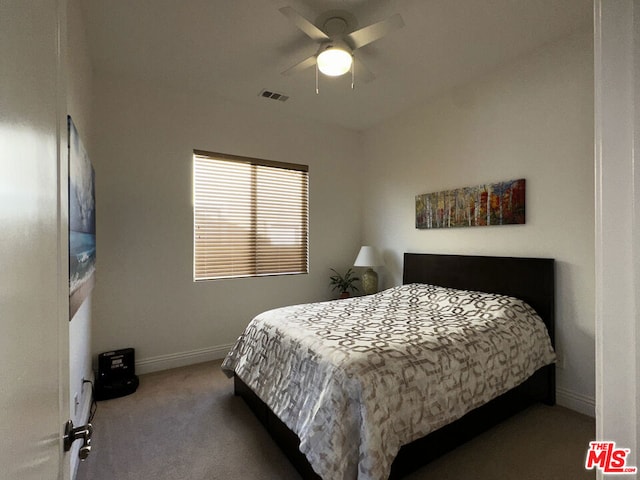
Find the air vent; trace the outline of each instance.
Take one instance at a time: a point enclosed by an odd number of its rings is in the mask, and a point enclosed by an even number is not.
[[[289,96],[279,93],[264,89],[259,93],[259,96],[275,100],[283,101],[283,102],[289,99]]]

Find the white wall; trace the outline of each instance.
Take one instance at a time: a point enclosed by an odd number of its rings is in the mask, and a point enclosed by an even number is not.
[[[279,103],[265,99],[264,107],[258,110],[210,96],[200,96],[194,92],[171,91],[153,87],[153,81],[137,83],[95,73],[94,148],[91,153],[96,172],[97,234],[99,241],[97,261],[97,282],[94,292],[93,353],[117,348],[135,347],[139,373],[223,356],[253,316],[266,309],[288,304],[327,299],[331,297],[328,281],[330,267],[343,269],[352,264],[358,251],[361,233],[359,179],[362,137],[356,133],[303,120],[287,119],[278,113]],[[192,149],[198,149],[310,165],[310,271],[309,275],[209,281],[194,283],[192,279]]]
[[[403,251],[416,252],[545,257],[556,258],[556,341],[565,368],[558,370],[558,402],[594,415],[594,226],[593,125],[593,60],[591,32],[584,32],[543,48],[507,65],[473,83],[452,90],[413,110],[373,128],[365,134],[366,180],[363,193],[364,242],[382,248],[387,264],[385,286],[401,283]],[[431,230],[415,230],[415,195],[419,194],[516,178],[527,178],[527,225]]]
[[[89,143],[91,132],[92,75],[83,16],[80,7],[80,0],[68,0],[67,9],[66,87],[67,93],[67,112],[72,118],[91,160],[91,149]],[[91,338],[91,296],[89,296],[78,310],[69,324],[69,350],[70,378],[69,390],[70,406],[69,418],[78,426],[86,423],[91,399],[91,391],[88,384],[83,384],[83,379],[92,379]],[[72,452],[66,458],[70,463],[71,478],[74,478],[78,462],[77,452],[81,442],[75,442]],[[74,405],[76,396],[79,404]],[[66,155],[62,160],[66,162],[68,159]]]

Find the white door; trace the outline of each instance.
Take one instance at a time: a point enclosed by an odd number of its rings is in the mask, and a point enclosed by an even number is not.
[[[62,449],[61,431],[69,411],[68,386],[68,300],[66,247],[66,161],[59,161],[67,145],[61,143],[66,136],[63,80],[59,39],[64,40],[64,0],[0,0],[0,480],[67,480],[69,475]]]
[[[626,466],[640,467],[640,351],[637,344],[640,339],[640,306],[638,284],[640,277],[640,168],[640,62],[640,0],[595,0],[595,54],[596,224],[596,439],[615,441],[618,447],[631,449]],[[620,475],[621,478],[632,480],[640,475]],[[613,478],[619,475],[604,475],[599,471],[598,478]]]

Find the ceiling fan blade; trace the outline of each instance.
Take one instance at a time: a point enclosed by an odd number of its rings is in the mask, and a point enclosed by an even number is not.
[[[328,36],[317,27],[301,15],[292,8],[287,6],[279,9],[280,12],[288,18],[302,31],[313,40],[320,41],[326,41],[330,39]]]
[[[286,70],[282,72],[282,76],[283,75],[287,76],[295,74],[312,66],[316,64],[316,56],[314,55],[309,57],[295,65]]]
[[[375,76],[361,60],[357,58],[354,58],[355,65],[354,66],[355,75],[354,76],[356,81],[359,82],[368,83],[374,80]]]
[[[396,14],[387,19],[368,26],[346,35],[345,39],[352,49],[358,49],[383,37],[393,30],[400,28],[404,26],[404,22],[400,14]]]

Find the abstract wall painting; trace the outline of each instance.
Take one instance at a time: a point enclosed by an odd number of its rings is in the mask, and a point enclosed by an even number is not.
[[[525,203],[526,183],[525,178],[501,182],[419,195],[416,196],[416,229],[425,229],[501,225],[525,224]]]
[[[95,173],[72,119],[68,116],[69,166],[69,311],[70,321],[91,291],[95,283],[96,239],[95,204]]]

